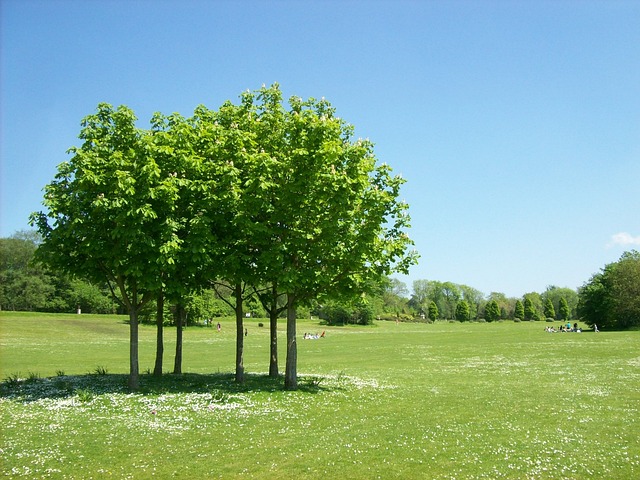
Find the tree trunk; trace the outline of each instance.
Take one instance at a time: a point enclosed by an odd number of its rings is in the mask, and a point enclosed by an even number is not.
[[[184,306],[180,302],[176,306],[176,352],[175,357],[173,374],[182,374],[182,354],[183,322],[185,310]]]
[[[296,331],[296,318],[295,299],[293,294],[287,294],[287,348],[286,359],[285,382],[285,390],[297,390],[297,354]]]
[[[235,308],[236,320],[236,368],[235,379],[236,383],[244,383],[244,373],[243,358],[244,340],[243,317],[242,285],[239,283],[235,285],[235,298],[236,304]]]
[[[278,358],[278,351],[277,328],[277,322],[278,316],[277,311],[271,311],[270,314],[270,355],[269,376],[275,378],[279,377]]]
[[[134,301],[129,306],[130,332],[130,373],[128,381],[128,386],[131,391],[136,391],[139,387],[139,368],[138,345],[138,324],[136,299],[134,296]]]
[[[157,328],[156,343],[156,356],[153,376],[161,376],[163,367],[163,354],[164,350],[163,343],[163,325],[164,303],[164,296],[161,290],[158,296],[157,300],[156,323]]]
[[[116,281],[121,294],[122,300],[127,309],[129,315],[130,333],[130,372],[128,380],[128,386],[131,391],[136,391],[139,387],[139,367],[138,344],[138,310],[140,307],[137,302],[138,300],[136,285],[132,286],[131,296],[129,297],[124,281],[123,277],[118,277]]]
[[[269,311],[270,321],[270,355],[269,376],[275,378],[279,376],[278,361],[277,318],[278,320],[277,297],[277,288],[274,283],[272,290],[271,307]]]

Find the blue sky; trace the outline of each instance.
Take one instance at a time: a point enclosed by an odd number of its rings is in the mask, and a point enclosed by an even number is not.
[[[227,98],[235,102],[242,91],[278,81],[286,96],[327,97],[342,118],[355,126],[357,136],[370,138],[376,145],[376,156],[407,179],[402,196],[410,205],[412,236],[422,259],[403,280],[410,289],[413,280],[426,279],[467,284],[487,294],[495,290],[514,297],[552,285],[575,288],[628,249],[640,249],[640,2],[634,1],[261,1],[135,1],[1,0],[1,131],[0,236],[28,228],[28,213],[41,209],[42,189],[53,177],[68,148],[77,145],[81,119],[103,102],[131,107],[145,127],[153,112],[190,114],[199,103],[215,109]]]

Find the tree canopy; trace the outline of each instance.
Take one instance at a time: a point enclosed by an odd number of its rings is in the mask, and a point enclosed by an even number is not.
[[[593,275],[578,291],[579,300],[578,307],[578,312],[584,322],[590,325],[596,325],[601,329],[627,329],[640,326],[640,252],[634,250],[624,253],[618,261],[607,265],[600,272]]]

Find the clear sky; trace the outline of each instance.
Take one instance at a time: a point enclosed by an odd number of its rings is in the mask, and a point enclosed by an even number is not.
[[[370,138],[376,144],[376,156],[407,179],[402,196],[410,204],[411,235],[422,258],[407,277],[399,277],[410,288],[414,280],[425,279],[467,284],[487,294],[495,290],[514,297],[552,285],[576,288],[627,250],[640,248],[640,1],[568,1],[292,1],[141,1],[1,0],[1,132],[0,235],[5,237],[28,227],[28,214],[41,208],[42,188],[51,181],[68,148],[79,143],[80,120],[103,102],[131,107],[145,127],[154,111],[190,115],[199,103],[215,109],[228,99],[236,102],[241,91],[279,82],[285,96],[327,97],[342,118],[355,126],[357,136]]]

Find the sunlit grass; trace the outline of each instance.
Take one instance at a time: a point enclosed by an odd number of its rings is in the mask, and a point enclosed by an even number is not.
[[[442,322],[431,325],[379,323],[372,327],[326,327],[308,319],[298,324],[300,391],[284,392],[282,379],[268,379],[268,330],[250,319],[245,344],[246,385],[233,383],[235,329],[231,320],[225,320],[220,333],[211,328],[189,327],[185,332],[185,375],[141,376],[141,391],[132,395],[126,389],[128,327],[121,317],[36,316],[0,314],[2,391],[1,402],[3,473],[17,478],[286,478],[573,479],[592,478],[625,479],[640,477],[639,407],[640,403],[640,333],[544,333],[544,323],[453,324]],[[141,327],[141,371],[153,367],[155,335],[153,327]],[[173,366],[172,329],[167,329],[165,371]],[[326,339],[302,340],[302,333],[327,331]],[[284,322],[280,339],[281,364],[284,368]]]

